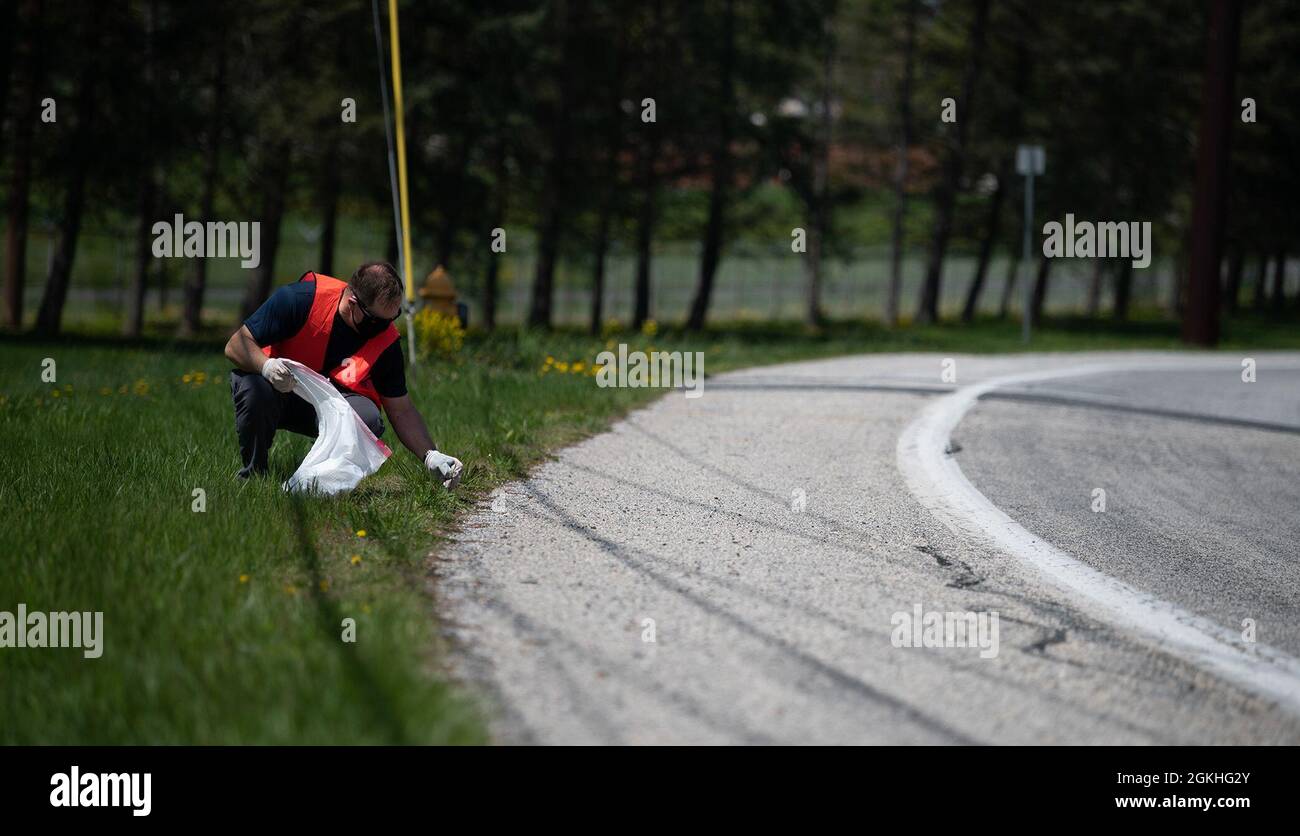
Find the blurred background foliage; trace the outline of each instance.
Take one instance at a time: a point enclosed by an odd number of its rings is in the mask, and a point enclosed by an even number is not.
[[[417,283],[439,263],[448,267],[475,324],[578,325],[597,333],[609,318],[637,328],[649,318],[696,328],[715,321],[868,317],[899,321],[1016,314],[1022,297],[1014,280],[1035,281],[1035,303],[1048,311],[1124,319],[1134,305],[1179,315],[1187,284],[1197,131],[1206,61],[1206,5],[1178,0],[766,0],[443,0],[399,3]],[[0,193],[6,207],[5,300],[8,327],[54,333],[65,327],[194,334],[227,330],[274,287],[312,269],[345,277],[364,259],[396,258],[372,6],[365,0],[182,2],[178,0],[13,0],[2,5]],[[1288,311],[1288,253],[1296,249],[1294,148],[1300,147],[1300,7],[1285,0],[1253,0],[1244,5],[1235,99],[1254,98],[1258,121],[1234,124],[1222,280],[1225,305]],[[1012,165],[1015,146],[1027,140],[1046,146],[1048,172],[1039,182],[1037,219],[1150,220],[1155,232],[1155,264],[1135,272],[1122,259],[1019,263],[1021,184]],[[179,213],[192,220],[260,221],[262,265],[242,270],[237,260],[153,259],[151,225]],[[490,249],[494,228],[507,231],[506,253]],[[791,251],[794,228],[805,230],[807,252]],[[55,100],[57,121],[40,120],[45,98]],[[957,122],[939,119],[947,98],[955,100]],[[342,121],[343,99],[355,100],[356,122]]]

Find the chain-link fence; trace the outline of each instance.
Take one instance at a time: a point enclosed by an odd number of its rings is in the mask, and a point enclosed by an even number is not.
[[[712,321],[801,319],[806,307],[806,276],[802,257],[784,245],[766,247],[737,243],[726,250],[716,278],[710,313]],[[134,231],[84,233],[79,241],[67,309],[68,322],[97,317],[107,319],[124,315],[136,256]],[[848,256],[832,256],[824,263],[822,301],[824,310],[833,318],[882,317],[888,291],[891,256],[887,247],[857,249]],[[658,244],[653,250],[650,307],[652,317],[664,323],[684,320],[697,287],[700,246],[693,241]],[[537,255],[530,242],[512,243],[500,256],[498,322],[523,322],[528,312]],[[590,318],[592,269],[589,259],[563,259],[557,270],[553,317],[556,324],[585,325]],[[234,322],[250,273],[234,258],[208,260],[205,317],[210,322]],[[1089,259],[1061,259],[1052,265],[1046,309],[1054,314],[1087,310],[1095,263]],[[276,284],[292,281],[307,269],[319,269],[320,227],[289,219],[285,222],[276,262]],[[335,272],[345,278],[356,265],[387,253],[389,228],[380,222],[360,223],[341,224],[335,252]],[[606,261],[604,318],[629,322],[633,313],[636,254],[625,247],[614,246]],[[145,303],[150,316],[174,316],[182,301],[184,282],[194,263],[187,259],[154,259]],[[1175,262],[1169,258],[1154,258],[1150,268],[1132,271],[1132,305],[1171,309]],[[977,261],[970,253],[953,252],[945,262],[941,306],[944,316],[960,313]],[[35,313],[52,252],[54,235],[51,229],[35,228],[29,238],[26,310],[29,318]],[[979,311],[998,312],[1015,262],[1005,254],[993,258],[987,273]],[[900,310],[905,318],[915,312],[926,263],[923,251],[911,251],[904,260]],[[453,268],[453,281],[471,309],[472,322],[482,321],[483,258],[475,268]],[[1033,281],[1038,262],[1021,270],[1007,299],[1009,312],[1019,313],[1024,297],[1024,281]],[[1102,272],[1101,311],[1110,309],[1115,269]],[[1250,262],[1243,280],[1243,295],[1251,294],[1258,265]],[[417,286],[432,266],[416,252]],[[1287,273],[1288,293],[1300,277]]]

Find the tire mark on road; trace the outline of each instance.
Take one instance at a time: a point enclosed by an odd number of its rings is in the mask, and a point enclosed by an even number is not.
[[[600,547],[607,554],[653,581],[666,590],[691,603],[708,615],[729,624],[740,632],[779,652],[785,657],[819,678],[864,700],[888,709],[915,724],[951,742],[971,745],[979,742],[940,720],[800,649],[786,640],[768,633],[726,609],[711,602],[680,582],[672,579],[607,538],[591,532],[557,504],[543,491],[535,491],[531,494],[553,514],[560,524]]]

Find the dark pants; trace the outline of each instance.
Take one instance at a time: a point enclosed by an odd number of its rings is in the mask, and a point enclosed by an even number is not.
[[[267,472],[268,454],[277,430],[287,430],[314,438],[317,434],[317,419],[314,407],[296,394],[277,392],[266,379],[258,373],[233,370],[230,376],[236,429],[243,465],[238,475],[244,477]],[[379,408],[368,398],[359,394],[344,392],[347,401],[377,437],[383,434],[384,426]]]

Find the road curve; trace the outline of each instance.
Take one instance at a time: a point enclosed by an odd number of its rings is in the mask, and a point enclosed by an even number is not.
[[[481,694],[502,742],[587,743],[1299,743],[1300,532],[1294,511],[1300,484],[1300,354],[1257,353],[1257,382],[1241,381],[1241,356],[1156,353],[951,356],[957,380],[944,379],[941,354],[873,355],[741,371],[709,379],[701,399],[671,393],[500,491],[433,560],[433,579],[452,641],[454,673]],[[896,647],[898,619],[916,612],[998,613],[998,647]],[[926,482],[924,465],[955,472],[970,491],[951,495],[952,479]],[[1106,490],[1106,510],[1094,510],[1097,487]]]

